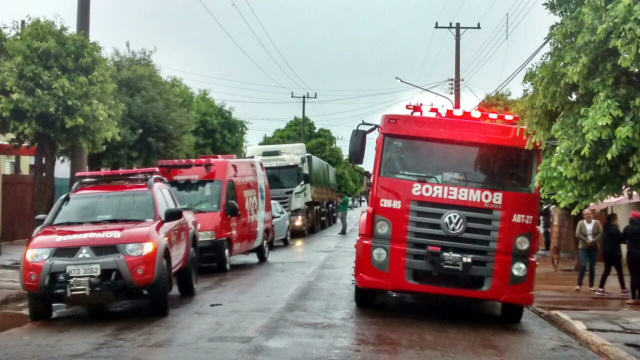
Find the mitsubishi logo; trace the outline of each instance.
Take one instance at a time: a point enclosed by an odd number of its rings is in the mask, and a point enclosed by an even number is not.
[[[90,255],[84,247],[81,252],[78,256],[78,258],[87,258],[91,257]]]
[[[462,234],[466,229],[466,220],[463,215],[455,211],[449,211],[442,216],[441,222],[441,226],[443,231],[447,234],[451,236],[457,236]]]

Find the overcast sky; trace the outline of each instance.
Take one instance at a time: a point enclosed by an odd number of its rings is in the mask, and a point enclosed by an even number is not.
[[[360,121],[377,122],[384,113],[406,113],[404,107],[408,102],[445,105],[449,102],[430,94],[419,94],[416,90],[393,80],[398,76],[409,82],[425,85],[452,78],[454,71],[454,39],[448,30],[434,30],[436,20],[441,25],[458,22],[463,26],[475,26],[479,21],[482,29],[465,32],[461,44],[461,62],[463,83],[462,108],[472,109],[483,95],[492,91],[517,68],[543,41],[554,19],[544,8],[541,0],[296,0],[202,0],[213,16],[209,14],[199,0],[127,0],[93,0],[91,6],[91,39],[99,42],[107,53],[130,42],[133,48],[155,49],[154,61],[161,67],[163,76],[179,76],[192,87],[210,90],[216,100],[222,100],[235,109],[236,116],[249,122],[248,144],[254,144],[293,117],[301,115],[301,101],[290,98],[292,91],[298,95],[317,92],[317,100],[309,100],[307,115],[320,127],[328,128],[341,139],[336,141],[346,155],[350,132]],[[76,19],[76,1],[68,0],[0,0],[0,23],[7,24],[28,17],[57,17],[74,30]],[[507,86],[515,96],[521,94],[523,72]],[[366,168],[372,165],[372,146],[368,146]],[[442,82],[434,91],[446,94],[449,86]],[[239,46],[233,42],[213,18],[217,19]],[[509,12],[509,36],[507,41],[505,25]],[[249,27],[257,34],[268,53],[252,33]],[[271,43],[260,23],[266,30],[277,49]]]

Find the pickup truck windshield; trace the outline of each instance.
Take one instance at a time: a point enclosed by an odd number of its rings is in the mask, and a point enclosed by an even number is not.
[[[519,148],[484,144],[451,143],[408,139],[392,137],[386,137],[384,141],[380,176],[390,178],[446,184],[455,186],[530,193],[535,190],[533,184],[536,162],[536,156],[534,151]]]
[[[63,203],[52,224],[54,225],[92,223],[113,222],[138,221],[146,221],[153,220],[155,216],[154,206],[151,191],[128,191],[126,192],[110,192],[86,194],[74,194],[70,195],[67,201]]]
[[[294,188],[300,184],[299,174],[300,174],[298,166],[289,166],[287,167],[267,167],[266,169],[269,185],[271,189],[287,189]]]
[[[217,212],[221,210],[220,202],[222,182],[218,180],[208,181],[201,181],[190,182],[192,181],[179,182],[171,182],[170,185],[176,197],[181,208],[199,213],[200,212]]]

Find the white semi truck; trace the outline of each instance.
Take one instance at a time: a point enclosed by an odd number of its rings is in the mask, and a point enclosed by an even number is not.
[[[271,198],[279,202],[290,215],[292,231],[301,232],[305,234],[308,232],[315,233],[334,224],[337,219],[337,186],[335,169],[324,161],[308,153],[305,144],[298,144],[260,145],[246,147],[246,157],[260,159],[265,167],[271,192]]]

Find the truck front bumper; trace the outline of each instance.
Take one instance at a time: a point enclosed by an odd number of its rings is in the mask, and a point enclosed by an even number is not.
[[[435,273],[426,265],[427,259],[425,258],[424,270],[421,275],[426,274],[432,282],[428,285],[421,283],[422,278],[416,278],[412,268],[416,267],[415,259],[408,259],[407,248],[403,246],[389,245],[386,266],[375,264],[371,254],[374,247],[373,242],[369,239],[360,238],[357,243],[354,276],[355,285],[361,288],[384,290],[397,292],[418,293],[465,298],[523,305],[532,305],[534,300],[533,286],[536,264],[534,257],[529,259],[528,272],[524,281],[516,285],[510,285],[511,267],[511,256],[496,255],[489,281],[485,281],[476,288],[472,288],[474,284],[468,270],[466,274],[462,269],[457,275],[451,272]],[[459,276],[459,282],[447,280]],[[464,284],[468,287],[457,287],[457,284]],[[411,263],[408,267],[407,261]]]

